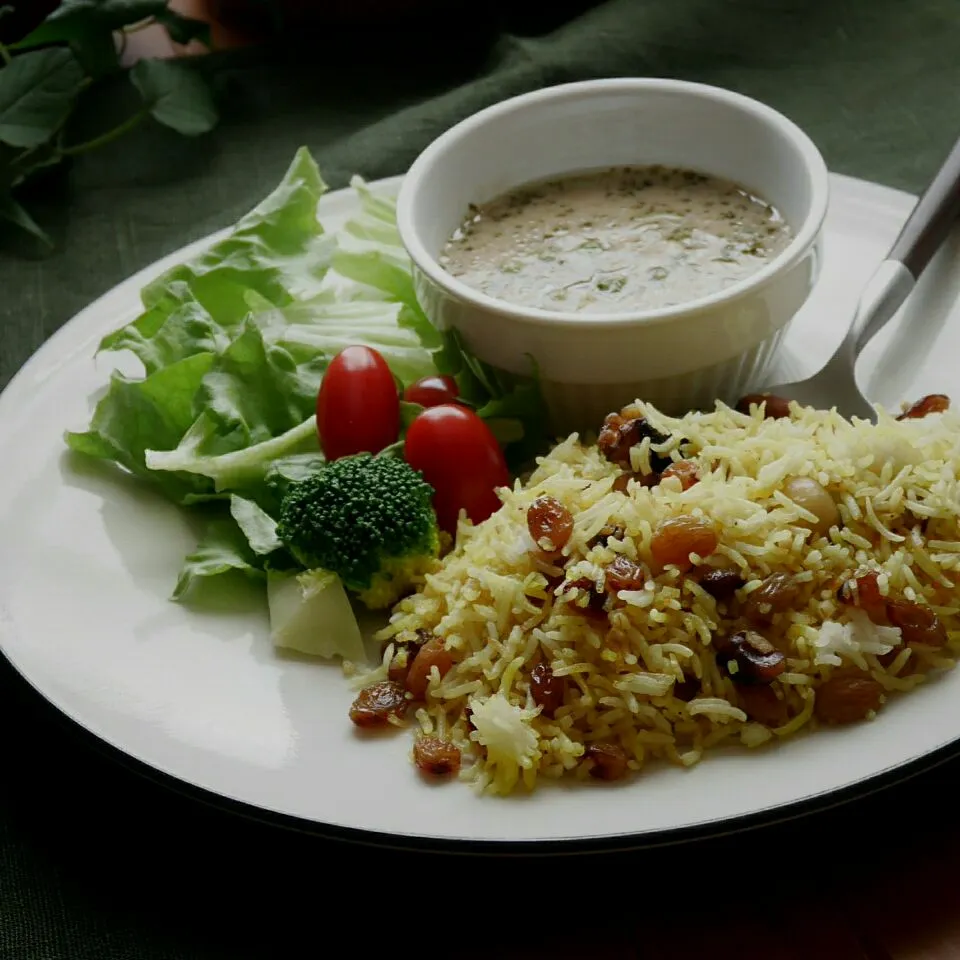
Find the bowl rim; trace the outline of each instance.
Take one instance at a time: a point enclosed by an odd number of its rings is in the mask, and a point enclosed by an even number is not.
[[[725,306],[769,284],[805,256],[820,234],[827,212],[829,197],[829,173],[822,154],[806,132],[778,110],[760,101],[728,89],[698,82],[656,77],[633,77],[590,80],[551,85],[501,101],[478,111],[445,130],[420,153],[404,177],[397,198],[396,221],[402,243],[415,268],[451,297],[477,308],[531,324],[563,325],[599,329],[662,323]],[[751,114],[774,129],[796,149],[803,162],[812,190],[808,213],[790,243],[764,267],[740,281],[713,294],[656,309],[610,313],[580,313],[523,306],[482,293],[447,272],[421,241],[413,212],[421,190],[429,190],[429,173],[448,149],[460,139],[499,118],[557,100],[585,98],[617,91],[636,94],[666,90],[729,105]]]

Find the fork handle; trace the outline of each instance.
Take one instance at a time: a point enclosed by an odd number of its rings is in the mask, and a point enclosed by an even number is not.
[[[866,345],[892,318],[913,290],[916,282],[912,273],[900,260],[888,258],[881,262],[862,290],[853,320],[846,336],[837,350],[837,354],[858,356]]]
[[[915,206],[889,253],[888,259],[902,262],[916,281],[943,242],[960,215],[960,140],[958,140],[945,161]]]
[[[837,354],[857,356],[871,338],[884,327],[911,293],[915,284],[960,217],[960,139],[958,139],[948,156],[906,220],[888,255],[880,264],[862,291],[855,316],[846,336],[838,349]]]

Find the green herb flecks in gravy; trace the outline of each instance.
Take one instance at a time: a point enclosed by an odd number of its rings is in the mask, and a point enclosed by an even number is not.
[[[444,247],[439,261],[449,273],[481,292],[516,305],[571,312],[608,313],[663,308],[713,294],[757,272],[791,241],[790,228],[774,208],[733,182],[687,170],[652,166],[620,168],[579,174],[521,187],[471,211]]]

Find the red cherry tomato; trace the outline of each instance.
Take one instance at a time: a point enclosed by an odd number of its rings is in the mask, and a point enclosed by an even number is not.
[[[425,479],[435,490],[434,505],[441,528],[454,534],[461,507],[475,524],[486,519],[502,505],[494,490],[509,483],[509,474],[501,448],[486,423],[468,408],[455,404],[443,404],[425,409],[413,422],[407,432],[405,442],[405,458],[410,465],[423,473]]]
[[[362,452],[376,453],[398,440],[400,426],[398,393],[395,379],[386,362],[378,352],[366,346],[348,346],[331,361],[323,377],[317,399],[317,425],[321,448],[327,459],[332,460]]]
[[[404,390],[404,400],[425,407],[431,407],[446,403],[452,403],[458,398],[459,392],[456,382],[452,377],[443,375],[433,375],[422,378],[409,386]]]

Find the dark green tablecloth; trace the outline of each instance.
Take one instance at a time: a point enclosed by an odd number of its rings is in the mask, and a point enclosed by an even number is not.
[[[370,178],[400,173],[429,140],[462,116],[499,98],[550,83],[604,75],[667,75],[718,83],[758,97],[783,110],[811,133],[833,169],[917,191],[931,175],[960,129],[960,7],[955,0],[615,0],[587,9],[584,3],[522,4],[515,13],[484,14],[490,6],[449,4],[447,17],[382,31],[374,24],[350,33],[321,26],[295,44],[226,56],[216,67],[224,95],[224,121],[214,134],[193,142],[148,127],[74,166],[67,191],[45,187],[42,216],[57,234],[60,251],[42,262],[0,255],[0,388],[47,336],[104,291],[163,254],[234,220],[276,182],[299,144],[311,146],[332,186],[341,186],[355,170]],[[459,931],[474,945],[482,924],[505,924],[518,955],[533,956],[532,946],[565,937],[569,956],[633,955],[644,918],[629,895],[642,875],[683,879],[682,867],[697,862],[763,855],[773,843],[809,843],[849,832],[864,837],[863,824],[934,796],[956,770],[931,774],[856,809],[750,839],[639,859],[553,867],[502,861],[468,869],[463,862],[349,849],[244,822],[174,795],[89,749],[4,664],[0,670],[0,708],[5,749],[0,774],[0,958],[228,958],[345,955],[337,939],[357,921],[358,954],[425,948],[434,932]],[[520,893],[529,883],[543,896],[585,902],[561,928],[546,919],[544,901],[527,914]],[[598,926],[593,910],[609,901],[600,881],[608,869],[626,878],[615,886],[616,917]],[[863,842],[839,853],[838,867],[871,870],[875,861]],[[920,825],[906,844],[889,849],[886,862],[927,841]],[[811,872],[801,869],[779,884],[780,892],[807,883]],[[441,908],[432,925],[421,910],[424,901]],[[5,450],[6,470],[17,463]]]

